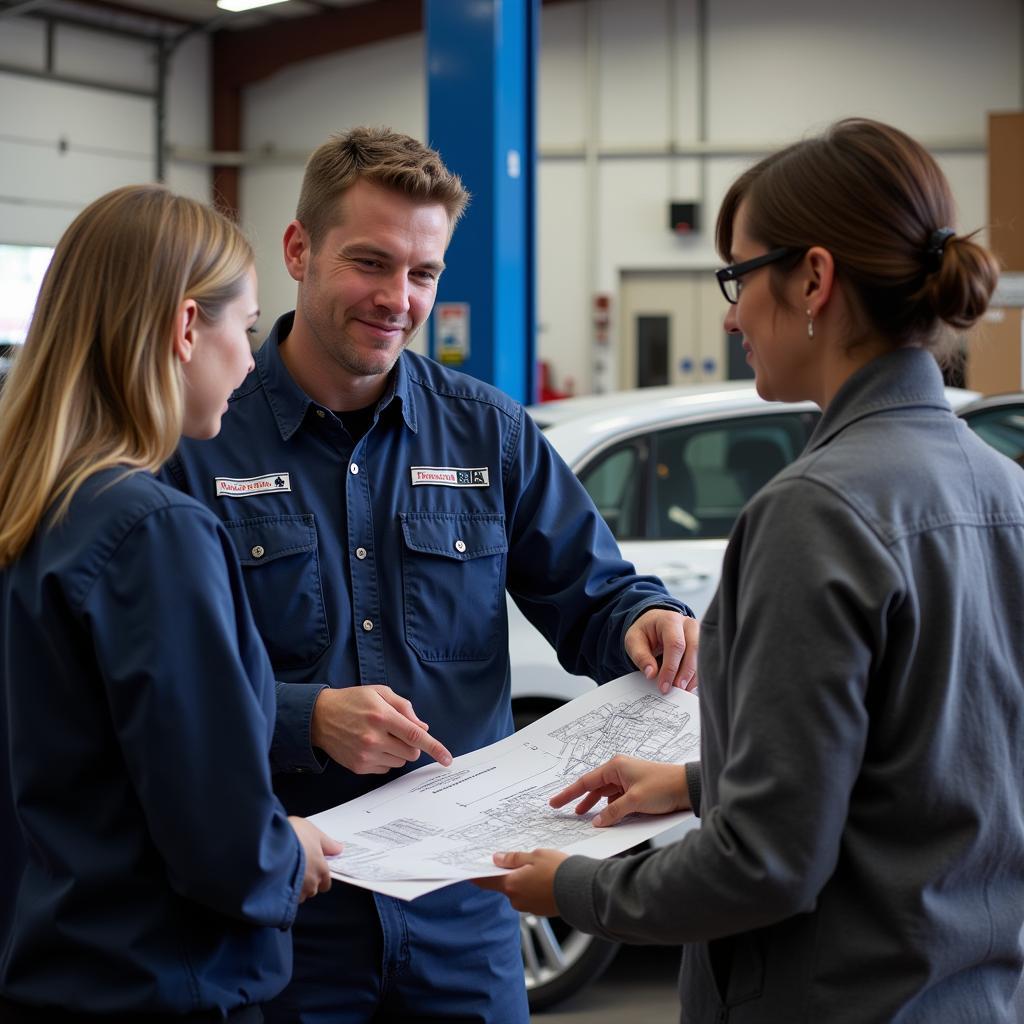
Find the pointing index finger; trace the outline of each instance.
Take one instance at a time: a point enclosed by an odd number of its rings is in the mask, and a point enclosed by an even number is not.
[[[425,730],[415,725],[410,725],[407,720],[400,733],[396,733],[401,739],[425,753],[443,766],[448,767],[453,761],[452,755],[442,743],[433,737]]]
[[[563,790],[553,795],[549,800],[550,806],[558,808],[594,789],[601,787],[605,784],[604,764],[585,773]]]
[[[582,777],[569,786],[549,798],[549,806],[556,808],[562,807],[574,799],[584,794],[589,789],[588,785],[584,782],[585,777]]]

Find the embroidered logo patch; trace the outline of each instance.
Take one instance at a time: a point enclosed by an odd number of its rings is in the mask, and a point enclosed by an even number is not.
[[[416,466],[411,468],[412,486],[433,485],[456,487],[489,487],[489,473],[487,467],[475,468]]]
[[[270,492],[280,492],[291,491],[289,472],[247,478],[215,477],[216,496],[237,497],[243,497]]]

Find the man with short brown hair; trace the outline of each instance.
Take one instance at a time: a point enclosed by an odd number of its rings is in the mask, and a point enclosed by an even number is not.
[[[447,169],[436,152],[408,136],[395,133],[385,128],[357,127],[344,134],[335,135],[316,149],[308,160],[297,206],[296,220],[304,226],[314,247],[318,247],[328,229],[336,223],[339,200],[348,189],[361,180],[404,195],[422,204],[438,204],[444,207],[449,223],[449,240],[469,201],[469,195],[458,176]]]

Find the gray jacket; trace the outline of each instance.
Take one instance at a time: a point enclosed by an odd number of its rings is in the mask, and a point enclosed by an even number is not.
[[[1021,932],[1024,921],[1024,655],[1024,472],[978,439],[949,411],[935,361],[921,350],[903,350],[878,358],[847,381],[826,411],[804,454],[759,493],[738,519],[725,556],[720,586],[703,622],[700,665],[702,725],[702,827],[675,845],[618,861],[569,858],[556,875],[556,895],[562,916],[581,929],[628,942],[685,943],[680,985],[685,1023],[788,1024],[1011,1022],[1011,997],[1022,966]]]

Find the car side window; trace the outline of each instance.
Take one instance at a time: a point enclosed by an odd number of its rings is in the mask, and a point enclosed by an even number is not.
[[[643,536],[645,473],[647,446],[643,440],[631,440],[615,446],[602,453],[579,473],[579,478],[617,540],[630,540]]]
[[[654,435],[652,466],[653,495],[649,535],[651,539],[726,539],[742,507],[760,488],[801,453],[819,415],[812,412],[792,412],[709,422],[663,430]]]
[[[985,441],[998,451],[1024,466],[1024,403],[992,407],[970,414],[964,417],[969,426]]]

